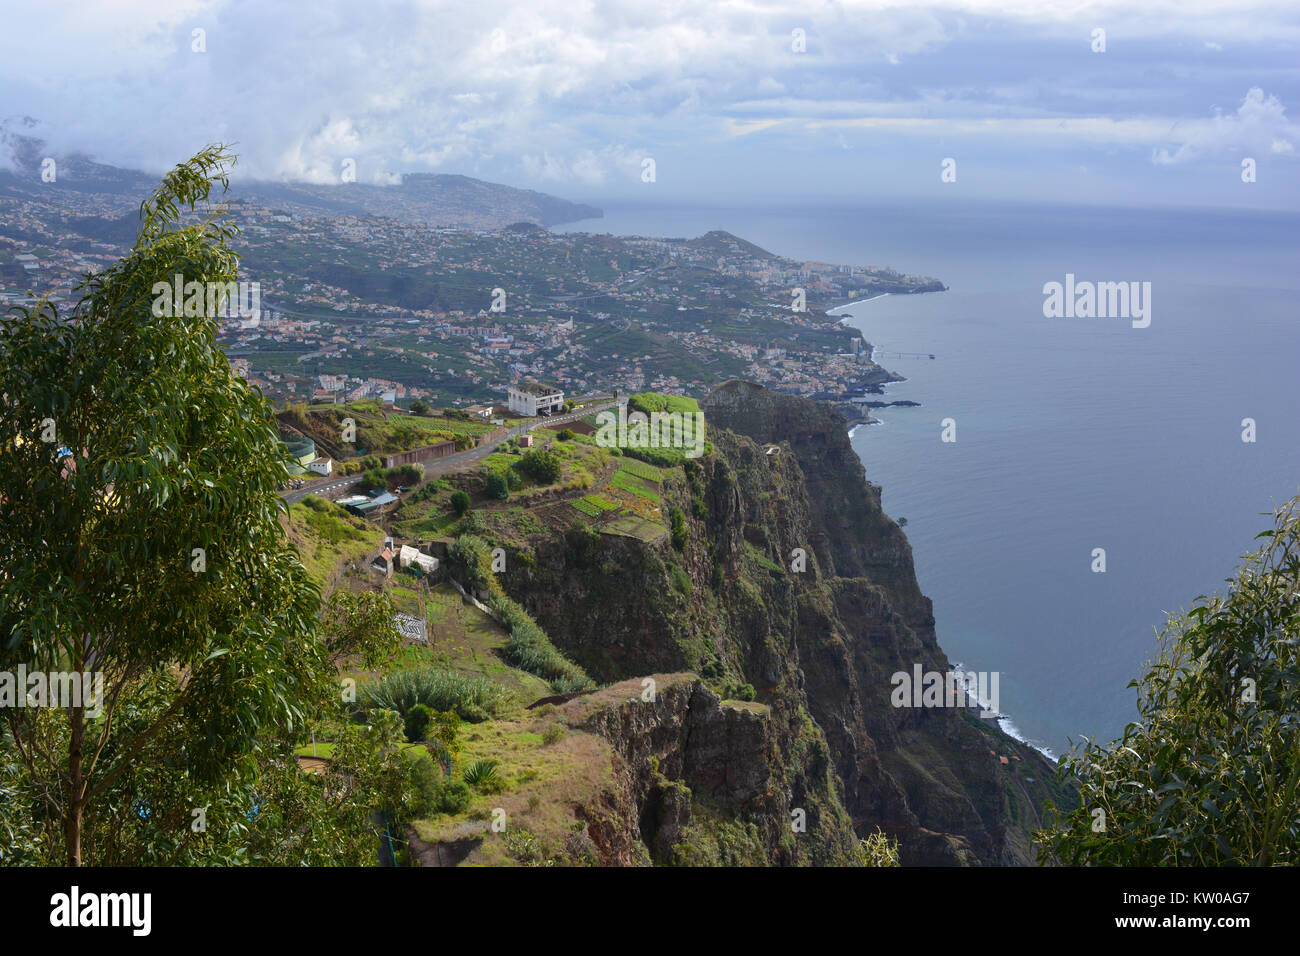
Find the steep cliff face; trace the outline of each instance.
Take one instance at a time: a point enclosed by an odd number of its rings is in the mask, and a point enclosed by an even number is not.
[[[578,811],[606,863],[644,862],[638,858],[644,851],[656,863],[735,865],[800,864],[836,865],[852,862],[856,848],[851,823],[842,806],[824,740],[811,724],[785,722],[766,705],[723,700],[692,674],[657,674],[621,683],[565,704],[559,712],[571,727],[594,733],[608,741],[614,751],[617,783],[595,806],[584,806]],[[796,811],[801,811],[807,825],[791,826]]]
[[[635,804],[676,835],[689,819],[714,819],[719,827],[755,827],[772,863],[827,861],[844,850],[847,818],[862,837],[880,827],[899,838],[903,864],[1026,864],[1034,861],[1029,835],[1052,792],[1054,770],[1046,760],[971,713],[951,708],[895,708],[890,699],[895,672],[946,671],[949,664],[936,639],[931,604],[917,586],[907,537],[881,509],[879,488],[869,484],[837,412],[815,403],[732,381],[702,402],[715,451],[665,479],[663,504],[683,511],[689,533],[680,552],[665,538],[652,542],[579,528],[562,536],[540,533],[514,543],[530,560],[513,563],[501,583],[536,616],[560,648],[602,682],[658,672],[690,671],[724,694],[751,684],[764,708],[764,756],[750,772],[733,765],[726,773],[753,781],[753,793],[722,799],[691,754],[692,733],[657,727],[649,710],[628,710],[625,725],[604,722],[596,729],[621,745],[634,778]],[[812,805],[807,840],[789,840],[790,810]],[[669,862],[680,839],[659,838],[656,858]],[[722,725],[701,726],[702,740],[714,737]],[[708,712],[703,697],[685,711]]]

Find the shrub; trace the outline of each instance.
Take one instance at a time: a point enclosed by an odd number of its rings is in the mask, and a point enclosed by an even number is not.
[[[504,840],[506,852],[514,859],[526,865],[540,865],[546,863],[546,851],[534,833],[524,828],[515,827],[507,830]]]
[[[452,762],[459,753],[460,745],[458,738],[461,721],[459,714],[453,711],[434,713],[425,736],[426,745],[439,761],[443,763],[449,775]]]
[[[407,760],[407,775],[411,793],[410,809],[413,817],[422,817],[434,812],[438,804],[441,776],[433,760],[427,752],[419,752]]]
[[[408,710],[404,717],[405,732],[408,742],[420,742],[424,740],[434,711],[423,703],[417,703]]]
[[[467,784],[463,780],[453,779],[442,782],[438,788],[433,807],[434,813],[457,814],[468,808],[473,798],[472,792]]]
[[[471,511],[462,519],[458,527],[458,534],[482,535],[490,530],[488,523],[480,511]]]
[[[483,540],[473,535],[463,534],[456,538],[450,550],[449,556],[453,566],[463,575],[465,586],[471,590],[489,591],[493,589],[494,581],[491,570],[492,560],[490,550]]]
[[[564,725],[557,722],[548,724],[543,731],[542,738],[544,745],[552,745],[557,743],[566,737],[567,731]]]
[[[755,688],[749,683],[740,683],[736,684],[728,684],[726,688],[726,696],[731,699],[745,701],[753,701],[756,696]]]
[[[443,490],[445,483],[439,480],[436,480],[425,483],[415,490],[408,499],[408,503],[418,503],[426,501],[432,498],[441,490]]]
[[[574,440],[575,434],[570,428],[564,428],[558,434],[558,440],[567,442]]]
[[[561,460],[554,453],[539,449],[532,449],[523,455],[516,465],[522,473],[540,484],[547,485],[552,484],[560,479],[562,472]]]
[[[470,507],[470,499],[467,493],[462,490],[458,490],[451,495],[450,501],[451,505],[457,516],[464,516]]]
[[[368,490],[376,488],[386,487],[387,483],[387,479],[382,469],[378,468],[371,468],[364,473],[361,478],[360,483],[363,490]]]
[[[509,496],[509,486],[506,478],[501,473],[493,472],[488,475],[486,485],[486,493],[488,497],[501,500],[506,500]]]
[[[682,510],[675,506],[671,506],[670,513],[672,546],[679,551],[684,551],[687,541],[687,531],[685,523],[685,516]]]
[[[561,486],[564,491],[584,490],[592,486],[593,480],[590,474],[583,472],[573,476]]]
[[[387,479],[403,485],[416,485],[422,480],[424,473],[424,466],[418,463],[410,463],[389,468],[384,474]]]
[[[586,821],[575,821],[565,838],[564,851],[566,856],[573,862],[580,865],[594,866],[599,863],[599,855],[596,845],[589,835]]]

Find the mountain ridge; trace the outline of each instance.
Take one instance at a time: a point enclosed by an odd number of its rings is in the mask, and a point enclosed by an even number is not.
[[[245,198],[283,205],[285,213],[380,216],[425,226],[474,228],[496,230],[521,221],[548,226],[604,216],[602,209],[537,191],[482,180],[461,174],[406,173],[399,184],[384,186],[355,182],[328,185],[299,182],[233,179],[226,200]],[[8,152],[8,163],[0,166],[0,195],[31,196],[33,190],[57,191],[102,197],[125,212],[137,208],[139,195],[151,193],[157,178],[144,172],[101,163],[80,152],[49,157],[42,139],[5,129],[0,131],[0,146]],[[44,160],[54,159],[55,179],[49,183],[42,179]]]

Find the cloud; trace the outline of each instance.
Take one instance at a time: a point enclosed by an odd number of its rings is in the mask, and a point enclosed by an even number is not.
[[[599,186],[618,176],[630,178],[640,175],[641,161],[650,154],[646,150],[635,151],[618,144],[600,150],[580,149],[567,154],[559,154],[544,150],[541,154],[527,153],[520,158],[523,168],[532,179],[539,182],[579,183],[586,186]]]
[[[1300,33],[1296,14],[1281,0],[1152,0],[1139,6],[1119,0],[1064,5],[1044,0],[736,0],[726,3],[565,0],[404,0],[362,7],[353,0],[316,0],[308,11],[250,0],[77,1],[24,7],[24,27],[0,35],[0,116],[33,115],[46,121],[52,150],[82,149],[107,162],[159,171],[210,141],[237,141],[240,176],[338,183],[344,160],[353,160],[359,182],[391,182],[407,171],[438,171],[585,189],[637,182],[643,155],[682,171],[691,162],[715,161],[721,179],[732,169],[789,171],[790,155],[864,149],[897,135],[946,138],[947,145],[1011,143],[1132,150],[1138,158],[1173,164],[1237,140],[1261,152],[1290,155],[1297,136],[1273,96],[1223,117],[1206,116],[1206,103],[1249,84],[1238,77],[1288,75]],[[791,149],[788,156],[722,154],[759,144]],[[1090,53],[1090,30],[1100,24],[1107,29],[1109,53]],[[191,52],[191,32],[205,30],[206,53]],[[806,52],[792,49],[791,31],[805,30]]]
[[[1180,124],[1176,131],[1179,145],[1173,148],[1159,147],[1153,150],[1152,161],[1157,165],[1173,165],[1190,161],[1207,154],[1235,151],[1250,154],[1260,153],[1291,154],[1293,149],[1292,141],[1300,132],[1286,116],[1285,107],[1275,95],[1266,95],[1261,88],[1251,87],[1236,112],[1228,115],[1219,114],[1207,121],[1198,121]]]

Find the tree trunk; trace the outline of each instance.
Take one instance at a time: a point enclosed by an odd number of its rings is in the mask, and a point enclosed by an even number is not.
[[[67,805],[65,812],[65,838],[68,866],[80,867],[82,852],[81,843],[84,799],[83,762],[84,727],[82,709],[78,707],[71,709],[71,731],[69,747],[69,783]]]

